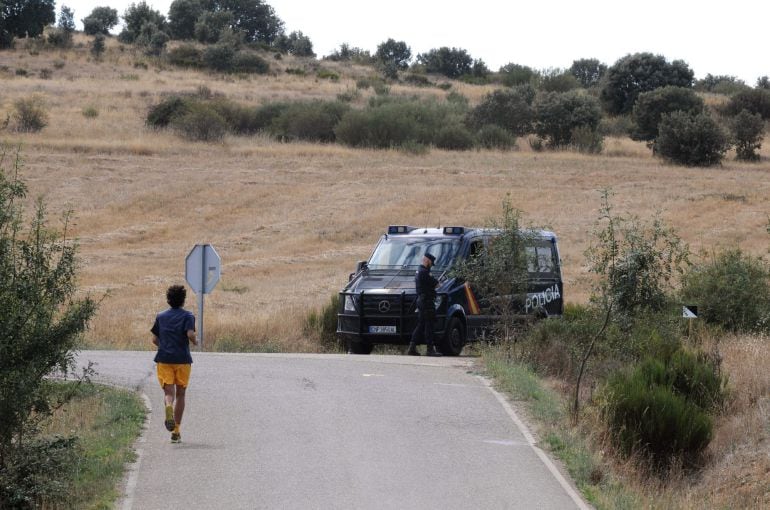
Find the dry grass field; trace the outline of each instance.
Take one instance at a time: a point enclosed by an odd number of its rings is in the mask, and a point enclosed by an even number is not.
[[[644,145],[625,139],[606,139],[603,155],[589,156],[571,152],[533,153],[523,138],[515,151],[450,152],[432,149],[427,155],[349,149],[338,145],[282,144],[264,137],[231,137],[216,145],[186,142],[170,133],[150,131],[143,124],[148,107],[169,94],[195,92],[201,85],[245,105],[285,99],[327,98],[355,89],[355,80],[372,72],[365,68],[324,62],[320,65],[341,74],[337,81],[285,74],[282,69],[312,65],[288,58],[272,63],[275,74],[248,78],[215,76],[158,66],[111,41],[102,62],[93,62],[84,46],[70,51],[28,50],[21,41],[16,50],[0,52],[0,126],[17,99],[38,95],[46,102],[50,115],[48,127],[36,135],[0,130],[0,142],[21,147],[30,200],[43,195],[53,220],[69,209],[74,210],[73,234],[80,240],[81,288],[102,301],[86,341],[93,348],[150,349],[149,332],[155,313],[165,307],[164,291],[169,284],[184,282],[184,258],[195,243],[213,243],[222,258],[222,280],[206,301],[206,341],[209,347],[299,351],[319,349],[302,331],[308,309],[320,307],[344,284],[356,261],[366,257],[387,224],[442,225],[479,225],[498,213],[506,193],[530,224],[552,228],[560,237],[567,301],[585,302],[590,287],[583,258],[599,208],[599,189],[612,188],[615,211],[648,219],[658,214],[674,227],[695,252],[736,245],[755,255],[767,255],[770,244],[767,228],[770,206],[770,141],[765,144],[759,164],[736,163],[730,154],[721,167],[705,169],[670,166],[652,157]],[[768,338],[729,338],[720,344],[738,406],[720,425],[713,445],[715,466],[704,475],[704,487],[683,491],[693,509],[706,498],[715,507],[758,507],[770,504],[766,481],[770,477],[768,412],[770,381],[765,375],[770,353]],[[390,93],[442,97],[449,93],[437,88],[415,88],[393,85]],[[453,89],[476,103],[492,88],[458,84]],[[373,91],[364,89],[354,104],[363,104]],[[82,113],[88,107],[99,113],[90,119]],[[196,309],[193,295],[187,305]]]

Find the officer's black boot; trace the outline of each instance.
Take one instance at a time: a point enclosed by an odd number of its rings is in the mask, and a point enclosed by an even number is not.
[[[407,355],[416,356],[420,356],[420,354],[417,350],[416,345],[415,343],[410,343],[407,351]]]
[[[426,355],[428,356],[435,357],[441,357],[442,353],[438,352],[435,348],[435,346],[431,344],[427,346],[427,351]]]

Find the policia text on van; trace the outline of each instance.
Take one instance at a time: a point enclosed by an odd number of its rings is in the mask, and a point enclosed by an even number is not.
[[[381,237],[369,260],[361,262],[340,294],[337,334],[346,340],[351,353],[370,354],[373,344],[408,344],[416,322],[416,301],[414,275],[426,251],[436,257],[432,273],[439,281],[434,304],[436,308],[435,336],[438,348],[444,355],[459,355],[465,343],[479,337],[497,319],[484,296],[478,295],[470,285],[450,275],[452,266],[472,256],[483,253],[490,241],[501,234],[500,230],[459,227],[431,228],[418,228],[406,226],[390,226],[387,233]],[[526,248],[529,262],[527,297],[521,296],[514,304],[523,315],[560,316],[563,311],[563,286],[557,240],[554,233],[547,231],[529,232],[531,240]]]

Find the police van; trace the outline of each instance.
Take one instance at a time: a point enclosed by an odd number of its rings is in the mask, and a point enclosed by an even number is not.
[[[375,344],[408,344],[417,321],[417,298],[415,290],[415,274],[426,252],[436,256],[430,273],[439,280],[434,305],[436,309],[435,340],[437,348],[445,355],[458,356],[465,344],[484,336],[498,318],[487,297],[479,294],[471,284],[452,275],[452,268],[468,258],[484,254],[487,248],[502,231],[491,229],[458,227],[428,228],[393,225],[380,239],[368,260],[359,262],[347,285],[340,293],[337,335],[346,342],[350,353],[369,354]],[[563,286],[557,238],[553,231],[527,231],[528,286],[526,296],[517,296],[512,304],[523,317],[557,317],[563,314]]]

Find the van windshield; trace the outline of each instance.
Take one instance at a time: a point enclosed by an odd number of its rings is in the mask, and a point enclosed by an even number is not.
[[[368,267],[373,270],[396,269],[415,269],[422,264],[422,259],[425,253],[430,253],[436,257],[434,268],[438,271],[447,270],[452,264],[458,252],[460,245],[460,239],[435,239],[395,237],[382,238],[368,262]]]

